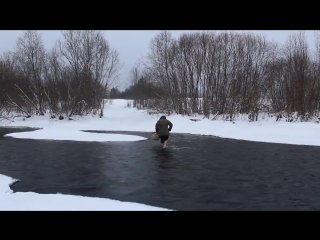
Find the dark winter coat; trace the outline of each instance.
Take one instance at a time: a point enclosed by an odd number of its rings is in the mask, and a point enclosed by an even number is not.
[[[169,132],[172,130],[173,124],[163,116],[157,121],[157,122],[155,126],[156,131],[160,137],[163,136],[169,136]]]

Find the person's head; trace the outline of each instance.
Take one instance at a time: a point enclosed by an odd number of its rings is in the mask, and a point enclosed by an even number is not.
[[[166,117],[165,116],[161,116],[160,119],[166,119]]]

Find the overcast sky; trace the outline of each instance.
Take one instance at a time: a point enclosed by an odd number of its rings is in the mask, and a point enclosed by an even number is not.
[[[120,88],[126,87],[130,71],[138,60],[140,58],[148,53],[150,40],[161,31],[155,30],[106,30],[104,32],[106,40],[107,40],[112,48],[116,48],[119,53],[121,61],[124,64],[120,74]],[[0,54],[8,50],[13,50],[16,43],[17,37],[22,35],[23,31],[11,30],[0,30]],[[254,32],[265,35],[270,39],[274,40],[280,43],[284,43],[289,33],[296,31],[274,30],[265,31],[267,30],[247,31],[245,32]],[[45,45],[48,50],[52,48],[56,40],[61,37],[60,31],[46,30],[40,30]],[[314,31],[305,31],[307,36],[310,47],[314,47]],[[171,31],[174,38],[178,38],[181,33],[192,32],[192,30],[174,30]],[[237,30],[237,32],[243,32],[238,30]]]

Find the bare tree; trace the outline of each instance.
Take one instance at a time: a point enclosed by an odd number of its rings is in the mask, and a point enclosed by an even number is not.
[[[117,79],[119,70],[121,66],[119,56],[116,50],[111,50],[101,31],[93,30],[73,30],[71,31],[63,31],[63,41],[59,41],[58,43],[62,60],[69,70],[71,77],[67,85],[68,92],[67,101],[69,104],[69,116],[75,113],[79,114],[93,110],[93,109],[100,110],[100,116],[103,116],[104,99]]]
[[[260,111],[265,103],[265,94],[262,92],[268,65],[275,59],[276,45],[267,41],[265,37],[251,34],[238,34],[230,32],[225,32],[218,34],[213,31],[198,33],[190,33],[181,35],[178,40],[173,39],[168,32],[164,31],[159,34],[151,41],[150,52],[145,65],[150,74],[153,85],[160,86],[165,93],[163,97],[166,106],[162,109],[166,111],[170,108],[177,113],[182,114],[193,114],[197,113],[207,115],[214,114],[226,115],[229,119],[233,119],[237,113],[245,113],[254,115],[256,120]]]
[[[45,74],[46,82],[43,90],[46,97],[48,103],[47,106],[51,115],[51,118],[55,118],[58,114],[60,118],[62,118],[63,112],[62,105],[65,105],[62,95],[64,92],[66,86],[66,82],[63,78],[65,70],[65,66],[63,64],[61,60],[61,56],[58,49],[56,44],[51,51],[47,55],[47,63],[45,67]]]
[[[313,61],[310,53],[304,32],[300,32],[292,35],[291,33],[281,51],[279,60],[272,63],[269,73],[269,86],[271,90],[274,110],[279,116],[282,115],[286,117],[288,121],[307,120],[313,115],[317,115],[319,99],[319,80],[317,71],[319,64]]]
[[[172,92],[172,80],[174,77],[172,69],[173,65],[172,63],[174,60],[174,54],[173,49],[174,41],[171,35],[168,31],[163,31],[155,37],[150,43],[150,52],[147,57],[147,61],[146,65],[149,71],[149,75],[152,80],[154,85],[160,86],[165,91],[162,97],[164,102],[165,111],[169,113],[173,110],[171,108],[173,103]]]
[[[18,89],[21,93],[21,97],[25,100],[27,104],[31,104],[36,109],[36,113],[40,115],[44,115],[45,111],[44,106],[45,99],[43,94],[44,78],[44,72],[46,57],[46,52],[40,33],[34,30],[27,30],[22,36],[18,38],[15,54],[16,56],[17,66],[24,76],[26,82],[27,80],[28,89],[23,90],[21,87],[17,86]]]

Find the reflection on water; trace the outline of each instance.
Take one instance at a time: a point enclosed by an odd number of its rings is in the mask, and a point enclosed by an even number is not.
[[[33,140],[8,138],[2,138],[2,134],[18,131],[22,129],[0,129],[0,173],[22,180],[11,188],[15,191],[31,191],[41,193],[60,193],[109,198],[146,204],[179,210],[320,210],[320,163],[319,159],[320,147],[286,145],[222,139],[213,137],[184,134],[172,134],[169,141],[168,149],[162,149],[159,141],[150,140],[134,142],[117,142],[111,143]],[[144,137],[150,137],[150,133],[129,132]]]

